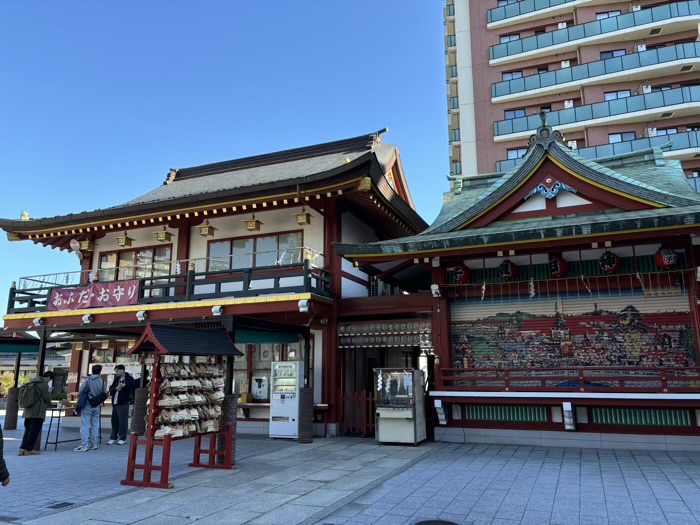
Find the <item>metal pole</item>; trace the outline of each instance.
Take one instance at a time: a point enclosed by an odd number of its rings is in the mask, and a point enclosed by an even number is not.
[[[47,340],[50,335],[49,331],[47,336],[47,333],[46,329],[42,328],[39,332],[40,337],[39,352],[37,359],[37,377],[44,373],[46,352]]]

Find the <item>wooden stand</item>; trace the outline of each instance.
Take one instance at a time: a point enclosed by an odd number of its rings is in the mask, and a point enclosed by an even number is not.
[[[169,482],[170,464],[172,445],[173,441],[194,438],[194,458],[189,467],[224,469],[235,469],[232,454],[233,431],[230,425],[215,432],[199,433],[183,437],[173,438],[171,434],[166,434],[163,439],[155,439],[156,428],[158,424],[156,420],[158,411],[159,389],[163,379],[160,373],[160,362],[159,355],[156,351],[153,360],[153,370],[150,384],[146,436],[140,439],[135,431],[131,433],[126,479],[121,481],[122,485],[156,488],[172,488],[173,484]],[[137,451],[139,446],[145,446],[145,455],[143,463],[137,463]],[[220,434],[224,437],[225,446],[224,450],[216,450],[217,438]],[[154,462],[156,448],[161,448],[160,464]],[[209,448],[203,448],[201,439],[209,437]],[[143,474],[141,479],[136,479],[136,472],[141,470]],[[154,480],[154,474],[160,472],[159,480]],[[217,463],[217,458],[223,458],[223,463]],[[202,454],[206,454],[204,461],[202,461]]]

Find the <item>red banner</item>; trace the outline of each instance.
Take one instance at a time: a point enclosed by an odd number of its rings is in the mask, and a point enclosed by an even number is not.
[[[135,280],[104,283],[94,283],[88,286],[63,289],[53,289],[49,303],[48,308],[55,311],[72,310],[113,306],[120,306],[138,304],[140,280]]]

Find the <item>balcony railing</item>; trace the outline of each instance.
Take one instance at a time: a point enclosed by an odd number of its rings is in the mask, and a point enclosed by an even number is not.
[[[501,97],[533,90],[551,87],[560,89],[561,84],[576,82],[577,88],[584,80],[604,75],[631,71],[638,68],[662,64],[675,61],[700,57],[700,42],[693,42],[660,48],[607,59],[521,78],[492,84],[492,97]]]
[[[700,148],[700,131],[692,131],[660,136],[644,138],[635,140],[582,148],[577,150],[578,154],[593,160],[632,152],[646,149],[671,143],[670,151],[679,151],[687,149]],[[497,162],[497,171],[502,172],[508,171],[521,162],[523,159],[510,159]]]
[[[685,392],[696,392],[700,386],[700,369],[696,368],[607,368],[571,367],[567,368],[515,369],[485,368],[462,369],[450,368],[441,369],[439,379],[440,388],[449,391],[475,391],[506,392],[599,392],[603,393],[628,392],[680,393]]]
[[[700,102],[700,86],[688,86],[678,88],[612,100],[547,113],[547,123],[554,128],[579,122],[586,122],[594,120],[648,110],[657,109],[663,111],[668,107],[683,104]],[[507,120],[494,122],[494,136],[499,136],[536,130],[542,124],[539,114]]]
[[[700,0],[685,1],[661,5],[651,8],[561,29],[493,46],[489,50],[489,59],[494,60],[518,54],[564,44],[613,32],[681,17],[700,15]]]
[[[307,248],[275,251],[275,264],[266,266],[242,267],[237,264],[244,256],[271,256],[274,252],[260,252],[229,257],[202,258],[118,268],[100,269],[95,272],[89,271],[51,274],[21,278],[18,286],[10,289],[7,314],[43,312],[48,310],[48,303],[53,289],[73,289],[95,282],[108,282],[128,280],[140,280],[138,304],[204,300],[219,298],[232,298],[301,293],[310,293],[330,297],[331,273],[323,269],[323,255]],[[226,260],[231,264],[222,269]]]
[[[492,23],[522,15],[568,3],[574,2],[576,0],[522,0],[515,3],[491,9],[488,12],[488,23]]]

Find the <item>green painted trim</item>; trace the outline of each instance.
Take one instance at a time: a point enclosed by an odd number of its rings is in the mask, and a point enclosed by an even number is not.
[[[617,408],[596,407],[592,408],[593,424],[612,425],[643,426],[670,426],[691,427],[691,415],[688,409],[664,409],[642,408]]]
[[[493,405],[466,405],[465,420],[482,421],[521,422],[547,422],[547,407],[541,406],[515,406]]]

